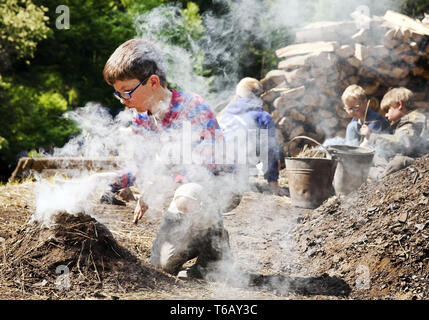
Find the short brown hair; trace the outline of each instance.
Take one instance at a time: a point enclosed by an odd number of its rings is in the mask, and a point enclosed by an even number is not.
[[[367,97],[365,92],[363,88],[358,85],[354,84],[349,86],[348,86],[343,93],[341,98],[344,105],[346,104],[346,100],[349,98],[357,99],[358,100],[364,102]]]
[[[390,106],[394,103],[401,101],[407,109],[411,109],[413,97],[414,95],[412,91],[404,87],[399,87],[401,88],[395,88],[391,89],[384,95],[380,104],[381,110],[385,112],[387,112]]]
[[[154,45],[146,40],[135,38],[127,41],[118,47],[110,57],[106,63],[103,72],[104,79],[109,85],[113,85],[117,80],[136,79],[142,81],[151,75],[157,75],[160,79],[161,85],[165,87],[167,85],[166,76],[162,54],[160,52]]]

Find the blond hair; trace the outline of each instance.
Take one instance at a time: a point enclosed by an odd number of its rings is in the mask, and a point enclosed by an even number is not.
[[[348,86],[344,91],[341,98],[344,105],[346,105],[346,101],[351,98],[364,102],[367,98],[366,94],[363,88],[355,84]]]
[[[113,85],[118,80],[137,79],[141,81],[152,75],[156,75],[160,78],[161,85],[165,87],[167,83],[166,79],[166,75],[163,58],[161,52],[151,43],[143,39],[131,39],[119,46],[110,57],[106,63],[103,72],[104,79],[109,85]]]
[[[404,87],[399,87],[401,88],[395,88],[391,89],[384,95],[380,104],[381,108],[384,112],[387,112],[389,108],[392,104],[397,103],[401,100],[406,109],[410,109],[412,105],[412,101],[414,95],[412,91]]]
[[[263,92],[263,88],[261,83],[256,79],[248,77],[244,77],[238,84],[236,88],[236,94],[238,97],[245,98],[250,98],[259,97]]]

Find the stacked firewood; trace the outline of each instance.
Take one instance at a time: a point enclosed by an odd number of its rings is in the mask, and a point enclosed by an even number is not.
[[[322,143],[328,138],[345,137],[345,129],[350,120],[342,105],[341,96],[345,88],[353,83],[363,87],[371,101],[370,108],[383,115],[379,107],[379,102],[390,87],[405,86],[415,93],[415,105],[429,110],[429,25],[392,11],[387,11],[384,17],[362,17],[367,19],[359,19],[360,23],[354,21],[332,22],[316,22],[297,31],[295,44],[277,50],[276,54],[280,61],[276,70],[271,70],[262,81],[265,91],[262,97],[266,107],[271,113],[278,129],[278,136],[284,146],[285,156],[296,156],[308,141],[290,140],[297,135],[305,135]]]

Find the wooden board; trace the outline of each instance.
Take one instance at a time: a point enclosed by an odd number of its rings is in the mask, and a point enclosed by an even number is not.
[[[422,35],[426,35],[429,36],[429,26],[424,24],[420,21],[411,18],[407,16],[391,10],[388,10],[385,14],[383,18],[387,21],[391,23],[400,27],[409,29],[414,32]]]
[[[298,44],[294,44],[277,50],[275,52],[278,58],[283,58],[298,55],[310,53],[319,51],[322,52],[334,52],[338,46],[338,43],[334,41],[329,42],[323,41],[319,41],[313,42]]]

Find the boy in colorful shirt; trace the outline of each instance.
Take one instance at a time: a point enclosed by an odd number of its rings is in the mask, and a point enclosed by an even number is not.
[[[221,199],[218,199],[214,182],[215,174],[220,172],[214,161],[215,142],[222,139],[217,121],[213,112],[200,96],[168,89],[166,77],[160,53],[152,44],[142,39],[132,39],[119,46],[107,61],[103,73],[106,82],[115,88],[114,94],[126,107],[137,110],[133,125],[133,132],[143,134],[147,139],[158,143],[160,150],[166,143],[175,148],[180,141],[183,145],[181,162],[167,162],[167,166],[174,180],[179,186],[167,211],[164,215],[162,224],[153,245],[150,262],[168,272],[177,273],[185,262],[198,256],[198,260],[193,269],[195,275],[206,274],[210,269],[215,267],[217,261],[231,259],[227,230],[223,228],[222,217],[220,210]],[[139,221],[148,208],[145,200],[157,194],[161,190],[151,190],[152,194],[144,194],[139,198],[134,214],[134,223]],[[113,186],[124,188],[132,182],[130,171],[119,174]],[[186,128],[190,133],[185,140],[179,133],[183,133]]]

